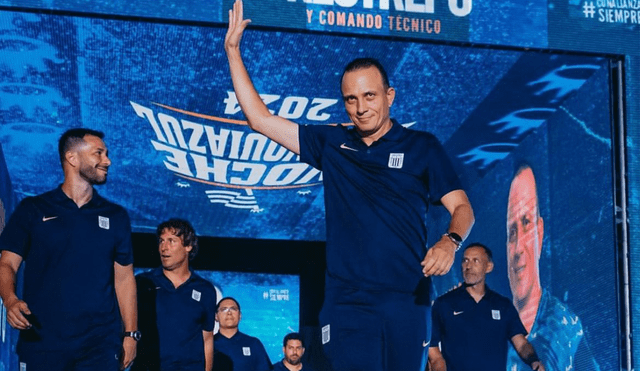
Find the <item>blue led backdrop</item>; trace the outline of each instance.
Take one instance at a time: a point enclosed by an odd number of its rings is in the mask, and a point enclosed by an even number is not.
[[[555,324],[572,332],[573,346],[561,341],[551,347],[599,370],[618,369],[618,317],[613,214],[609,60],[601,57],[534,51],[466,47],[356,36],[249,30],[243,40],[247,65],[265,102],[273,112],[302,124],[323,125],[347,122],[339,91],[340,68],[353,58],[365,55],[379,58],[388,69],[390,81],[398,93],[391,114],[404,126],[433,133],[443,142],[461,177],[476,211],[476,225],[470,239],[481,241],[494,249],[496,270],[490,275],[490,287],[511,298],[507,245],[507,204],[511,180],[518,165],[528,163],[535,173],[543,229],[539,241],[539,278],[547,299],[565,309]],[[128,209],[135,232],[153,233],[159,221],[173,215],[189,219],[202,236],[312,241],[322,241],[325,234],[322,173],[300,162],[294,154],[247,128],[233,92],[222,44],[226,29],[219,27],[8,11],[0,11],[0,140],[13,193],[2,195],[3,201],[48,191],[63,179],[55,149],[58,136],[69,127],[84,126],[104,131],[112,163],[108,182],[97,191]],[[443,293],[461,280],[458,261],[450,275],[434,280],[436,293]],[[430,239],[439,238],[446,225],[442,210],[433,209]],[[210,276],[225,290],[232,277]],[[248,301],[257,304],[267,288]],[[288,306],[289,317],[295,322],[296,310]],[[4,338],[3,351],[10,349],[10,337]]]

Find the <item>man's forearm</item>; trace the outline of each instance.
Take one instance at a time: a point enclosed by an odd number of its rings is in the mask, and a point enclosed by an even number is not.
[[[523,362],[532,367],[532,363],[539,362],[539,359],[537,355],[533,346],[528,342],[526,342],[518,349],[518,353]]]
[[[213,332],[203,331],[204,350],[205,354],[205,371],[211,371],[213,367],[214,345],[214,341]]]
[[[0,298],[2,298],[3,302],[6,306],[12,302],[19,299],[18,298],[15,291],[15,271],[11,267],[6,264],[0,263]]]
[[[260,132],[261,131],[260,124],[264,119],[272,115],[260,97],[252,82],[242,59],[240,49],[236,47],[226,49],[229,64],[230,72],[235,93],[241,108],[246,117],[251,128]]]
[[[475,222],[475,218],[470,204],[464,204],[456,207],[451,215],[451,219],[449,227],[449,232],[454,232],[460,235],[464,241],[469,234],[471,229]]]
[[[263,101],[253,84],[243,61],[240,49],[241,38],[245,28],[249,21],[243,18],[243,8],[242,1],[236,0],[229,15],[229,27],[225,40],[225,49],[229,64],[231,78],[238,102],[251,128],[293,152],[299,155],[298,125],[290,121],[271,113]]]
[[[137,316],[137,299],[136,282],[133,273],[132,265],[116,268],[115,279],[115,290],[122,319],[125,327],[125,331],[138,331]]]
[[[446,371],[447,367],[446,368],[446,363],[438,347],[433,347],[429,349],[428,356],[428,360],[430,368],[428,369],[431,371]]]

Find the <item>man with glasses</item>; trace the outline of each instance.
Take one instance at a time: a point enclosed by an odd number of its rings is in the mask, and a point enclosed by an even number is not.
[[[214,286],[208,281],[199,276],[189,268],[189,261],[195,257],[198,249],[198,240],[194,229],[187,220],[172,219],[160,224],[157,229],[158,245],[162,266],[151,271],[137,275],[140,327],[143,335],[139,345],[139,355],[133,367],[133,371],[144,370],[184,370],[211,371],[213,362],[213,331],[215,323],[216,293]]]
[[[272,365],[263,345],[259,339],[245,334],[239,331],[238,327],[242,316],[239,304],[237,300],[231,297],[224,297],[218,304],[215,317],[219,324],[219,331],[214,337],[215,351],[214,370],[219,371],[267,371],[272,369]]]

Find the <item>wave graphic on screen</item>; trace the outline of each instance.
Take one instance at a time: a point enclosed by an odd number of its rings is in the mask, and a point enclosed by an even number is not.
[[[205,191],[211,203],[222,203],[226,207],[242,209],[249,209],[253,212],[258,212],[262,209],[260,209],[256,199],[253,194],[252,190],[247,188],[244,193],[226,190],[209,190]]]

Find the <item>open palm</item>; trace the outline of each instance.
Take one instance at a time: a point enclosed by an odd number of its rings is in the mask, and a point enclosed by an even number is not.
[[[250,19],[243,19],[243,3],[241,0],[237,0],[234,2],[233,9],[229,9],[229,24],[227,32],[225,38],[225,49],[228,50],[231,48],[238,48],[244,31],[246,27],[251,21]]]

